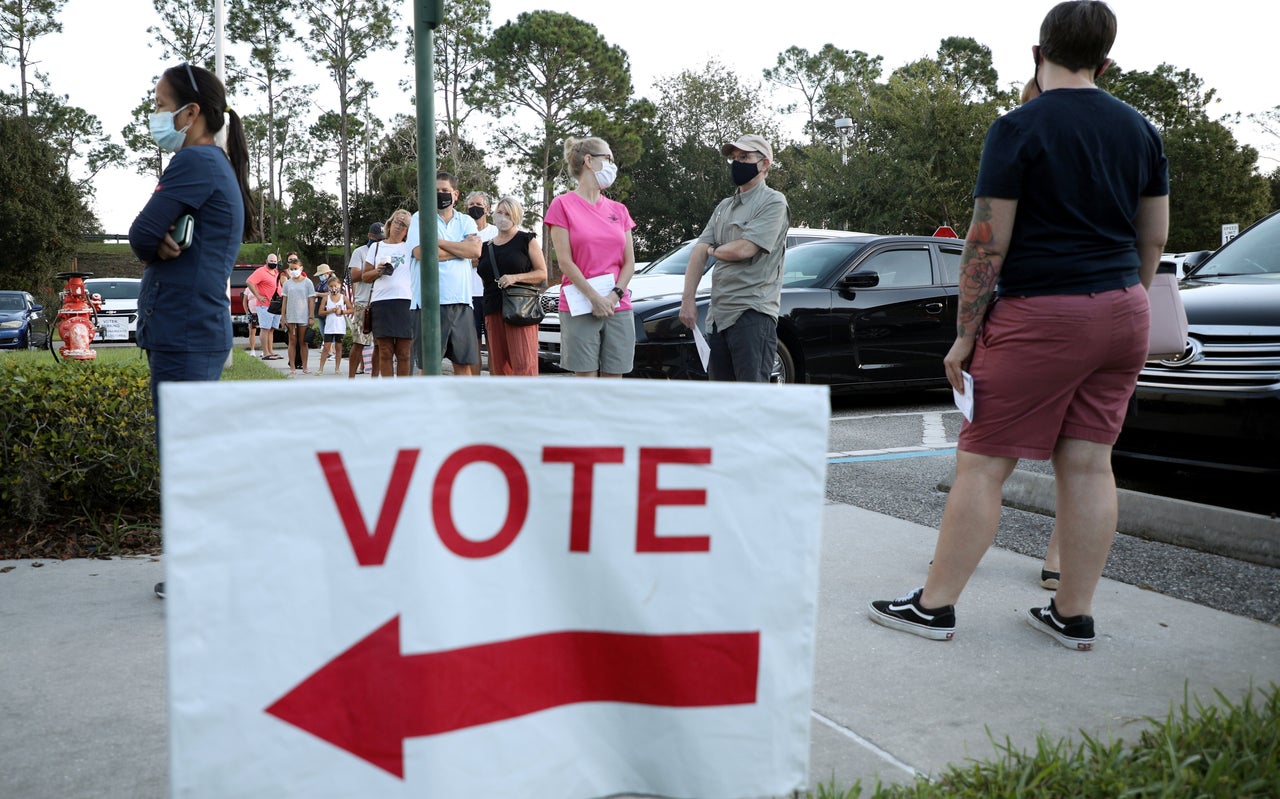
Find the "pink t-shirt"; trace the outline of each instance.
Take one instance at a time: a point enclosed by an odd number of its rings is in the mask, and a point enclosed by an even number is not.
[[[575,192],[568,192],[553,198],[544,219],[547,225],[565,228],[569,233],[570,247],[573,261],[587,279],[611,273],[616,279],[620,273],[625,255],[626,235],[635,225],[625,205],[602,196],[594,206]],[[620,311],[630,310],[631,306],[628,295],[615,307]],[[568,311],[567,302],[562,291],[558,310]],[[562,286],[569,285],[569,278],[563,277]]]
[[[275,271],[269,269],[265,266],[261,266],[251,274],[247,282],[254,290],[268,302],[274,296],[277,282],[277,275]],[[255,300],[253,292],[249,291],[245,296],[247,300]]]

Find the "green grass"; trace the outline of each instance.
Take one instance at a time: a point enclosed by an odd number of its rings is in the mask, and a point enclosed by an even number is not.
[[[285,376],[237,347],[233,351],[232,367],[223,371],[221,380],[267,380],[284,379]],[[122,363],[134,361],[146,364],[145,352],[135,347],[96,347],[97,357],[96,362],[102,364]],[[14,359],[19,362],[48,362],[54,359],[47,349],[35,351],[0,351],[0,358]],[[59,345],[55,343],[55,351]]]
[[[1034,752],[1016,750],[1009,741],[996,745],[998,756],[992,760],[956,765],[932,781],[922,779],[911,785],[875,786],[867,799],[1055,799],[1065,797],[1088,799],[1259,799],[1280,797],[1280,686],[1273,684],[1234,702],[1217,691],[1218,702],[1205,703],[1189,695],[1163,719],[1152,719],[1132,746],[1121,740],[1104,742],[1082,732],[1080,743],[1039,737]],[[830,782],[805,795],[811,799],[861,799],[864,795],[860,783],[844,790]]]

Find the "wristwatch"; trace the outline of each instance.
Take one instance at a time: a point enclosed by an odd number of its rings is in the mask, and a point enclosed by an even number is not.
[[[620,300],[625,298],[625,294],[623,289],[617,286],[615,286],[611,288],[612,293],[616,293]]]

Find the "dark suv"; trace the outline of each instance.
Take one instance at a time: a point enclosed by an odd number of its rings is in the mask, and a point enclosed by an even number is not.
[[[1126,420],[1114,453],[1119,457],[1241,472],[1280,473],[1280,215],[1280,211],[1260,220],[1205,259],[1193,259],[1180,286],[1189,325],[1187,346],[1178,357],[1148,363],[1139,377],[1135,406]]]

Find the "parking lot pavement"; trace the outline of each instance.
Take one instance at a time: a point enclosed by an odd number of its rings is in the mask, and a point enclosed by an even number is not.
[[[811,722],[810,783],[901,782],[994,753],[992,740],[1034,749],[1037,734],[1134,738],[1148,717],[1163,717],[1189,693],[1209,703],[1217,690],[1232,699],[1280,680],[1280,627],[1210,609],[1104,578],[1095,603],[1099,640],[1092,653],[1072,652],[1030,629],[1023,619],[1027,609],[1049,597],[1038,585],[1038,560],[1000,549],[990,550],[957,608],[958,630],[953,642],[930,641],[872,625],[865,616],[869,600],[900,595],[923,581],[936,536],[934,529],[848,505],[825,507]],[[133,799],[165,796],[168,767],[164,658],[164,606],[150,591],[163,576],[160,559],[142,559],[0,562],[0,796],[30,799]]]

